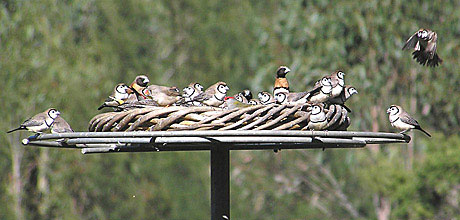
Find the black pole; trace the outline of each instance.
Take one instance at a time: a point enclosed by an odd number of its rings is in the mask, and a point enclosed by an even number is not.
[[[229,185],[230,181],[229,158],[229,150],[227,147],[220,145],[215,145],[211,147],[211,200],[211,220],[221,220],[230,219],[230,189]]]

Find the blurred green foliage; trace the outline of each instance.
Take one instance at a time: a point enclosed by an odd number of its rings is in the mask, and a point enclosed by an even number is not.
[[[293,71],[287,75],[293,90],[300,91],[310,88],[315,80],[340,68],[347,73],[346,82],[356,87],[360,93],[349,101],[353,130],[391,130],[384,110],[391,104],[401,104],[435,137],[429,140],[419,133],[413,133],[413,154],[403,145],[357,150],[304,151],[260,152],[232,152],[232,219],[379,219],[380,199],[389,201],[391,219],[451,219],[459,216],[460,166],[460,76],[459,72],[460,1],[348,0],[344,1],[304,0],[220,1],[216,0],[150,1],[119,0],[111,1],[80,0],[70,1],[46,0],[41,1],[3,0],[0,5],[0,78],[3,85],[0,130],[7,131],[34,114],[52,106],[59,109],[76,131],[85,131],[90,118],[99,112],[95,110],[119,82],[130,83],[137,74],[147,74],[154,84],[184,86],[193,81],[201,82],[205,87],[219,80],[226,81],[231,89],[231,94],[246,88],[256,92],[272,89],[275,69],[280,65],[288,65]],[[0,218],[77,219],[209,219],[209,155],[205,153],[155,153],[82,156],[76,151],[22,147],[18,142],[28,134],[24,132],[6,135],[3,131],[0,135],[0,165],[4,171],[0,175]],[[412,60],[410,52],[401,50],[404,40],[421,27],[433,29],[439,34],[438,51],[444,63],[436,68],[422,67]],[[18,183],[22,190],[18,195],[13,189]],[[20,182],[14,181],[18,171]]]

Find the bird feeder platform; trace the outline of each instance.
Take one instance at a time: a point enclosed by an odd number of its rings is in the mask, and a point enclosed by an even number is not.
[[[51,134],[44,134],[31,138],[22,140],[24,145],[32,145],[42,147],[67,148],[80,149],[83,154],[104,153],[137,152],[189,151],[209,151],[211,168],[211,219],[230,219],[230,150],[260,150],[307,149],[318,148],[322,149],[337,148],[361,148],[369,144],[408,143],[411,139],[407,135],[396,133],[363,132],[349,131],[309,131],[265,130],[258,131],[254,130],[233,130],[223,131],[209,130],[207,131],[144,131],[122,132],[82,132]]]
[[[286,104],[282,105],[272,104],[267,105],[255,105],[242,108],[226,109],[215,107],[192,107],[182,106],[160,107],[152,107],[136,108],[119,112],[108,112],[97,115],[90,120],[89,125],[89,131],[101,132],[110,131],[162,131],[166,130],[170,131],[189,130],[299,130],[309,130],[308,125],[311,113],[309,108],[311,104]],[[327,123],[322,130],[346,130],[350,124],[349,112],[342,105],[329,105],[319,104],[325,107],[323,109]]]

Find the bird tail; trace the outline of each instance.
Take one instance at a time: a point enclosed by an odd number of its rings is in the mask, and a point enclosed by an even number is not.
[[[25,129],[25,128],[21,126],[21,127],[16,128],[6,132],[6,133],[10,133],[18,130],[22,130]]]
[[[344,107],[350,114],[352,112],[350,108],[349,108],[343,104],[342,103],[342,107]]]
[[[421,131],[427,135],[428,137],[432,137],[431,136],[428,132],[424,130],[419,126],[420,127],[415,128]]]
[[[100,110],[104,108],[105,106],[106,108],[106,104],[105,103],[99,107],[98,108],[97,110]]]

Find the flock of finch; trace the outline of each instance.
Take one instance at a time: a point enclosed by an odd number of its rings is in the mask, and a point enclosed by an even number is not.
[[[118,110],[139,106],[169,106],[173,105],[188,106],[210,106],[230,109],[247,107],[253,105],[284,104],[311,104],[307,109],[311,114],[308,128],[312,130],[322,130],[327,124],[326,114],[323,110],[324,104],[338,104],[350,111],[344,104],[350,97],[358,92],[354,87],[344,84],[345,73],[341,71],[336,71],[330,75],[323,77],[315,83],[314,88],[309,91],[295,93],[290,91],[289,84],[285,75],[291,71],[287,66],[282,66],[277,69],[273,93],[263,92],[258,93],[258,99],[253,99],[251,91],[245,90],[231,97],[227,97],[228,86],[223,82],[218,82],[204,90],[203,86],[198,83],[192,83],[184,89],[182,95],[177,87],[171,87],[155,85],[148,85],[149,79],[143,75],[137,76],[130,86],[123,83],[118,84],[110,97],[97,109],[99,110],[105,107],[112,107]],[[413,49],[413,58],[422,65],[434,67],[443,62],[436,53],[437,33],[427,29],[420,29],[411,36],[404,45],[403,49]],[[40,113],[25,121],[17,128],[6,132],[8,133],[18,130],[28,130],[38,134],[50,129],[52,133],[74,132],[69,124],[60,116],[60,112],[52,107],[44,112]],[[431,137],[431,135],[420,127],[419,123],[401,107],[397,105],[391,105],[387,110],[391,125],[404,133],[412,129],[417,129]]]

